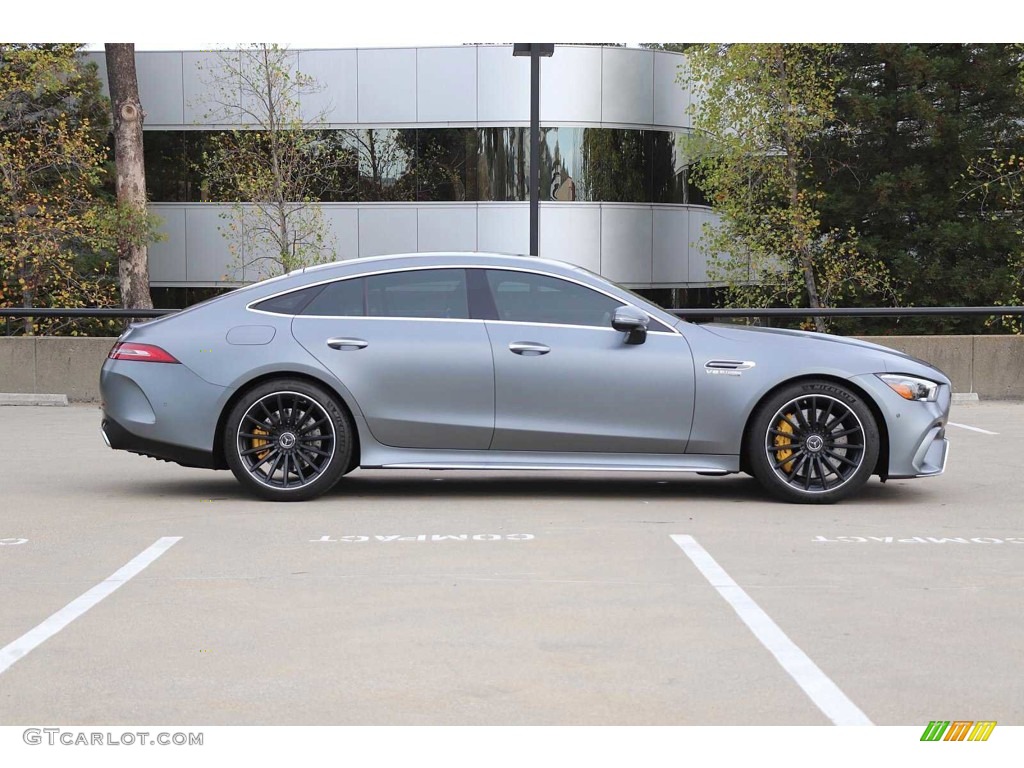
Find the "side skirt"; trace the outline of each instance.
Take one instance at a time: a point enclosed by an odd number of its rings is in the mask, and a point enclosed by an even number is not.
[[[540,452],[490,451],[466,451],[407,449],[387,448],[368,452],[362,458],[361,467],[369,469],[520,470],[601,471],[733,473],[739,471],[739,455],[669,454],[547,453]]]

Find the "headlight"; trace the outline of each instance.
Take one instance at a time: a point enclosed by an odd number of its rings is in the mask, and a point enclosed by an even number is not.
[[[894,391],[902,397],[908,400],[934,402],[937,398],[939,384],[929,380],[901,374],[876,374],[883,381]]]

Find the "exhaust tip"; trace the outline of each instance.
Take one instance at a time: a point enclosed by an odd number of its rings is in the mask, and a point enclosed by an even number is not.
[[[104,442],[108,448],[112,448],[110,440],[106,432],[105,428],[105,424],[102,424],[100,429],[102,437]]]

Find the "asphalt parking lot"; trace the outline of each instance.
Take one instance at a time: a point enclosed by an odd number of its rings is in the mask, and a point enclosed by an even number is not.
[[[752,478],[653,474],[409,472],[356,471],[324,498],[301,504],[274,504],[246,498],[230,473],[193,470],[107,449],[100,438],[97,407],[0,408],[0,437],[7,451],[0,481],[0,724],[663,724],[810,725],[863,720],[880,725],[924,725],[939,718],[1024,723],[1021,595],[1024,591],[1024,403],[954,405],[948,472],[940,478],[870,483],[860,497],[834,507],[792,506],[768,501]]]

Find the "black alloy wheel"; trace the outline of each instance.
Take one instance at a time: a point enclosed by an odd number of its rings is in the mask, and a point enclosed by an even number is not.
[[[844,386],[828,381],[804,381],[782,389],[762,404],[751,419],[747,439],[748,459],[753,475],[774,495],[784,500],[802,503],[831,503],[847,497],[863,486],[874,471],[880,448],[879,431],[871,411],[859,396]]]
[[[246,393],[233,408],[225,426],[224,442],[227,462],[235,476],[248,490],[265,499],[277,501],[295,501],[311,499],[329,490],[345,473],[350,461],[352,428],[346,414],[334,396],[317,386],[301,380],[278,380],[265,383]]]

